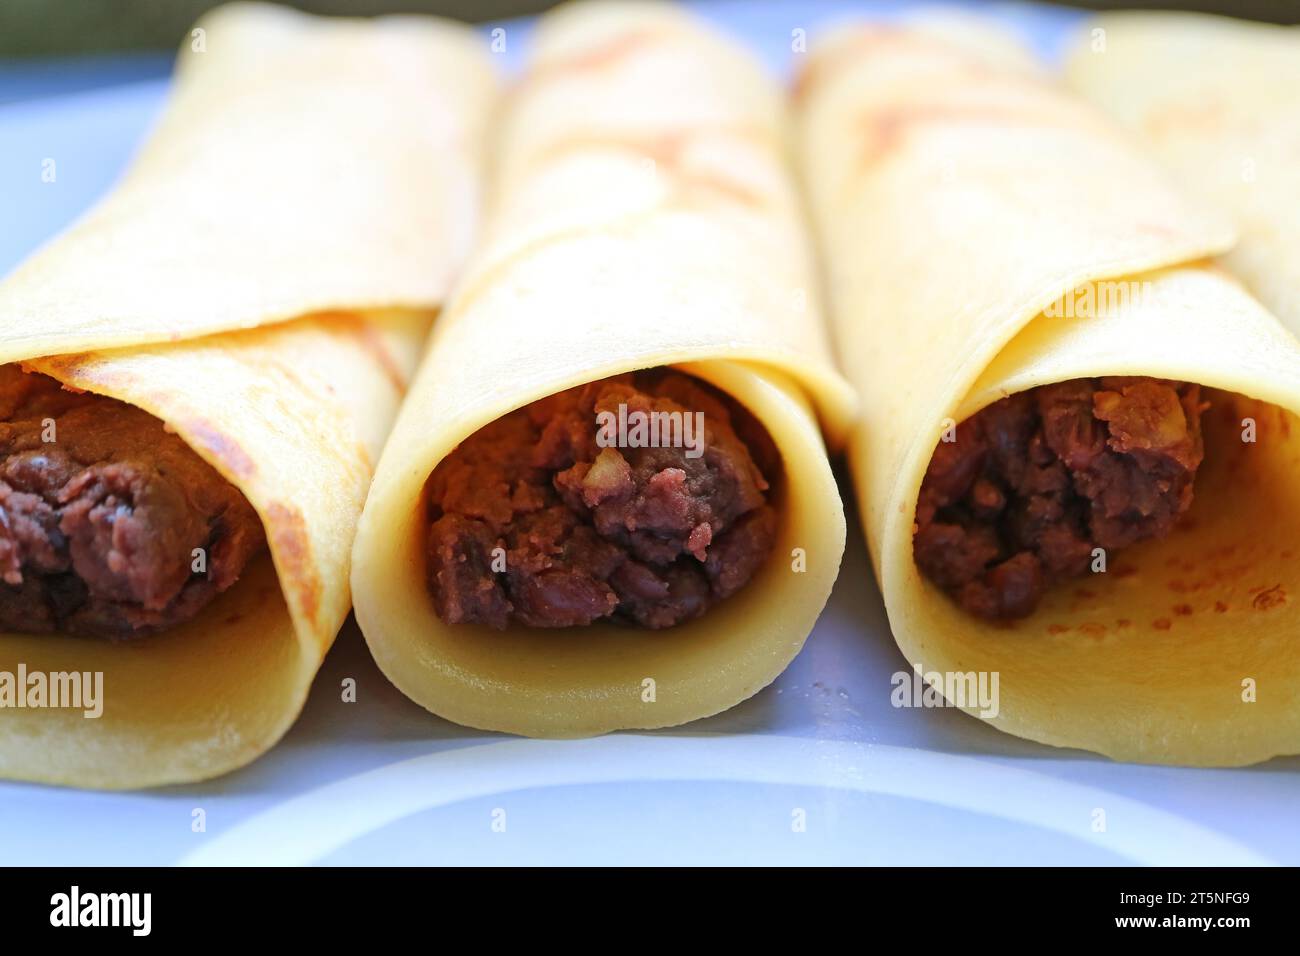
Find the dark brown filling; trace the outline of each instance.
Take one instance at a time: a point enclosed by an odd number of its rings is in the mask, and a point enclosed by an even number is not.
[[[919,570],[971,612],[986,619],[1018,618],[1030,614],[1052,583],[1090,572],[1097,547],[1107,554],[1141,540],[1165,536],[1192,503],[1194,478],[1203,456],[1201,415],[1205,408],[1198,385],[1135,377],[1106,377],[1042,386],[1008,397],[986,408],[957,426],[954,441],[938,443],[923,482],[917,509],[914,551]]]
[[[159,631],[189,619],[236,580],[249,560],[265,546],[262,525],[244,496],[158,420],[138,408],[106,397],[63,389],[54,379],[0,365],[0,630],[27,632],[58,632],[119,638]]]
[[[611,378],[567,390],[506,415],[475,433],[437,466],[428,482],[427,582],[439,617],[449,623],[476,623],[503,629],[512,622],[535,627],[570,627],[612,618],[649,628],[665,628],[694,618],[746,585],[772,549],[777,521],[766,492],[779,467],[775,449],[763,428],[730,398],[689,376],[661,369]],[[661,428],[660,447],[644,447],[648,433],[637,436],[635,413],[683,423],[678,429]],[[618,418],[621,405],[628,426],[615,445],[600,424]],[[703,413],[703,442],[686,444],[685,422],[695,423],[695,412]]]

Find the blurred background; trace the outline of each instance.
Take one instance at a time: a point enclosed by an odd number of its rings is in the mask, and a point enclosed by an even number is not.
[[[170,73],[175,50],[195,19],[223,0],[0,0],[0,105],[166,77]],[[317,14],[362,16],[389,13],[428,13],[481,23],[538,13],[554,5],[555,0],[277,0]],[[1070,0],[1046,0],[1038,9],[1047,13],[1132,7],[1197,10],[1281,23],[1300,23],[1300,0]],[[822,14],[828,7],[867,13],[905,6],[904,0],[821,0],[813,6]],[[703,6],[714,6],[723,17],[727,8],[744,7],[751,18],[765,6],[765,0],[704,0]],[[955,0],[960,5],[985,6],[977,0]],[[919,3],[940,3],[954,0],[913,0]],[[1016,4],[988,3],[989,8]]]
[[[0,0],[0,57],[98,53],[134,50],[172,51],[188,26],[205,10],[218,4],[219,0]],[[543,0],[290,0],[290,5],[316,13],[366,15],[394,12],[426,12],[477,22],[536,13],[554,4]],[[1300,15],[1300,0],[1129,0],[1081,0],[1067,5],[1089,9],[1132,8],[1200,10],[1275,22],[1295,23]]]

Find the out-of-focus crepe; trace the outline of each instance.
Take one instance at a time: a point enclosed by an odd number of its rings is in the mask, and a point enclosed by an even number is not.
[[[244,764],[272,746],[300,711],[313,676],[349,609],[349,550],[372,471],[432,318],[469,244],[476,217],[480,146],[495,88],[488,55],[468,29],[434,20],[329,21],[253,3],[219,9],[201,21],[180,54],[175,92],[161,123],[121,184],[88,215],[0,283],[0,359],[142,408],[162,420],[247,497],[264,522],[270,552],[194,620],[156,636],[119,643],[54,635],[0,634],[0,670],[103,672],[104,708],[100,719],[84,719],[80,710],[0,710],[0,776],[94,787],[131,787],[204,779]]]
[[[1300,28],[1275,26],[1195,14],[1129,12],[1105,15],[1091,22],[1067,58],[1066,78],[1073,87],[1136,133],[1188,190],[1232,218],[1242,240],[1224,256],[1224,263],[1295,333],[1300,333],[1300,92]]]
[[[912,664],[928,673],[998,672],[1001,687],[994,727],[1033,740],[1094,750],[1119,759],[1209,765],[1242,764],[1300,750],[1300,563],[1293,558],[1300,527],[1300,377],[1300,346],[1237,282],[1204,261],[1232,247],[1231,229],[1193,206],[1119,128],[1031,73],[915,30],[848,28],[816,49],[801,91],[800,149],[829,272],[834,327],[842,362],[862,396],[861,417],[850,441],[850,458],[868,540],[897,643]],[[1189,522],[1165,538],[1134,545],[1103,574],[1055,588],[1028,619],[996,625],[972,616],[919,573],[911,548],[918,494],[928,463],[945,429],[1005,396],[1042,384],[1100,375],[1142,375],[1197,382],[1211,388],[1204,461]],[[1241,441],[1246,417],[1257,421],[1257,442]]]
[[[403,691],[433,712],[464,724],[535,736],[570,736],[678,724],[728,708],[772,681],[798,652],[828,596],[844,548],[843,514],[817,423],[820,416],[833,443],[843,437],[854,409],[851,391],[833,370],[795,190],[783,161],[787,132],[781,93],[746,55],[678,9],[659,4],[574,4],[542,18],[530,69],[515,92],[501,134],[490,232],[432,337],[430,348],[380,463],[355,546],[353,580],[357,618],[382,669]],[[784,459],[779,531],[770,559],[746,588],[689,623],[658,632],[602,623],[552,630],[443,624],[425,587],[423,486],[433,467],[480,427],[539,398],[620,372],[663,365],[679,366],[729,393],[766,427]]]

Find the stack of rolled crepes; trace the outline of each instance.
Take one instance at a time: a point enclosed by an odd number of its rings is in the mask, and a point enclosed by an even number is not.
[[[0,776],[94,787],[133,787],[206,778],[248,762],[271,746],[295,718],[324,655],[349,609],[349,552],[373,468],[431,320],[473,237],[481,140],[495,90],[488,54],[466,28],[430,20],[320,21],[282,9],[242,4],[220,9],[198,25],[180,55],[175,92],[160,125],[122,183],[88,215],[0,284],[0,592],[0,672],[26,676],[22,709],[10,701],[0,715]],[[68,681],[102,675],[102,714],[95,720],[63,704]]]
[[[743,52],[668,5],[587,3],[568,6],[541,19],[530,64],[502,120],[488,234],[441,319],[376,473],[354,551],[353,586],[358,621],[381,668],[400,689],[431,711],[466,725],[536,736],[574,736],[678,724],[731,707],[772,681],[798,652],[830,593],[845,543],[843,513],[818,424],[837,443],[853,418],[853,393],[832,367],[796,191],[784,165],[787,131],[782,93]]]
[[[1193,206],[1129,137],[992,43],[915,29],[845,28],[815,50],[799,89],[802,162],[825,254],[838,352],[862,399],[862,415],[850,441],[850,456],[868,540],[896,640],[909,661],[927,674],[998,672],[1001,692],[994,726],[1025,738],[1146,762],[1234,766],[1300,750],[1300,481],[1300,345],[1234,279],[1207,260],[1233,248],[1232,230]]]
[[[1091,20],[1068,58],[1066,74],[1070,84],[1136,133],[1188,190],[1233,219],[1242,240],[1224,256],[1224,263],[1295,333],[1300,333],[1300,92],[1300,28],[1273,26],[1202,15],[1128,12]]]

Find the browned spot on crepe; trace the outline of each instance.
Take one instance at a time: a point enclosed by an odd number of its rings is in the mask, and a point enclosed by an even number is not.
[[[274,501],[266,509],[266,530],[273,552],[281,564],[283,584],[291,589],[304,616],[315,626],[318,616],[322,587],[313,562],[311,544],[303,515],[295,506]]]

